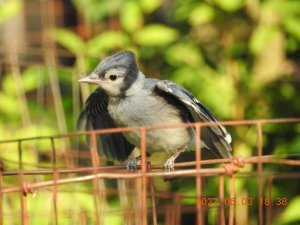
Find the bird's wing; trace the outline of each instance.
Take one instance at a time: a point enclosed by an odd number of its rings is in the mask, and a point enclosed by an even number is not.
[[[161,91],[170,95],[174,97],[186,107],[195,122],[201,121],[204,122],[213,122],[216,124],[209,126],[201,128],[201,133],[202,139],[207,147],[213,151],[218,157],[227,158],[231,157],[231,153],[232,149],[230,145],[231,141],[231,136],[222,125],[218,123],[218,122],[209,110],[200,102],[187,90],[175,83],[171,81],[167,80],[163,80],[156,83],[156,87]]]
[[[117,127],[107,111],[108,97],[105,93],[102,88],[98,87],[89,97],[86,101],[85,108],[81,113],[78,120],[77,125],[79,129],[92,130],[111,128],[115,128]],[[98,152],[103,155],[110,159],[121,161],[126,160],[134,148],[134,146],[126,140],[122,133],[111,133],[109,134],[105,134],[97,135],[98,148]]]

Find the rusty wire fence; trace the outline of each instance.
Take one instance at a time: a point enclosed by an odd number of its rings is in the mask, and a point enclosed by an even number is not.
[[[147,160],[145,143],[147,131],[151,129],[159,129],[172,128],[180,126],[193,126],[198,136],[201,136],[201,127],[212,125],[208,123],[182,124],[164,126],[114,129],[69,133],[64,135],[50,136],[44,136],[14,140],[1,141],[0,202],[0,224],[156,224],[274,224],[288,206],[292,198],[276,191],[276,185],[281,182],[291,185],[300,178],[299,168],[300,164],[299,155],[264,155],[263,142],[263,127],[269,124],[299,123],[300,119],[288,119],[237,121],[220,122],[222,125],[234,127],[244,125],[255,126],[257,131],[257,144],[256,149],[250,157],[235,156],[233,148],[233,159],[217,159],[201,160],[200,147],[200,140],[195,142],[195,161],[180,162],[175,164],[176,171],[165,172],[162,164],[152,164]],[[126,170],[124,165],[108,165],[97,153],[97,135],[101,135],[114,132],[131,132],[138,130],[141,134],[141,164],[137,172],[131,172]],[[90,147],[82,151],[81,144],[74,145],[74,140],[79,140],[86,136],[91,139]],[[161,187],[162,183],[168,185],[173,182],[177,182],[178,188],[165,189]],[[249,185],[241,190],[239,181],[248,181]],[[267,165],[279,165],[281,169],[277,170]],[[208,185],[214,183],[214,190],[207,190]],[[63,142],[68,144],[67,151],[61,151],[65,146]],[[37,157],[34,164],[31,157]],[[184,190],[185,186],[189,187],[189,191]],[[164,183],[161,180],[169,180]]]

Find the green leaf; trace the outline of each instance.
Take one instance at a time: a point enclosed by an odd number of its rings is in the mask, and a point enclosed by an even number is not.
[[[49,83],[48,82],[45,75],[45,79],[44,80],[42,76],[46,73],[47,73],[46,69],[40,66],[30,66],[23,71],[21,77],[22,85],[24,88],[25,92],[31,91],[38,88],[39,82],[45,84]],[[12,74],[8,74],[3,80],[3,93],[15,97],[16,95],[16,91],[17,85],[14,83],[16,82]]]
[[[289,145],[290,152],[299,153],[300,153],[300,138],[295,138],[295,139],[291,141],[290,146]]]
[[[67,49],[74,54],[80,54],[84,51],[85,45],[84,41],[82,40],[80,36],[73,32],[69,30],[59,28],[55,28],[49,32],[51,38],[52,38],[56,41],[61,45]]]
[[[124,48],[124,46],[127,42],[127,37],[124,33],[120,32],[110,31],[109,32],[105,32],[101,34],[96,36],[87,43],[87,46],[86,51],[89,56],[98,56],[102,52],[107,52],[115,48]]]
[[[133,37],[136,43],[140,45],[147,46],[162,46],[170,43],[176,40],[179,36],[177,30],[161,24],[153,24],[146,26],[136,32],[135,32]]]
[[[12,97],[15,97],[16,95],[16,86],[14,81],[13,76],[12,74],[7,74],[4,78],[2,82],[2,88],[3,86],[2,92]]]
[[[151,13],[160,7],[162,3],[162,0],[139,0],[139,2],[144,12],[149,13]]]
[[[190,14],[188,19],[190,24],[194,26],[209,22],[213,20],[215,16],[215,13],[214,8],[206,4],[200,4],[192,10]]]
[[[292,17],[287,19],[284,22],[284,26],[288,33],[289,33],[295,37],[300,41],[300,25],[299,27],[300,22],[300,18],[293,17],[292,19]]]
[[[26,92],[31,91],[38,88],[40,83],[41,84],[45,85],[48,83],[47,76],[45,76],[43,75],[47,73],[47,70],[44,68],[37,66],[32,66],[25,69],[22,74],[22,79],[24,87],[24,88]]]
[[[264,49],[264,47],[266,44],[273,36],[278,31],[277,29],[273,27],[265,26],[261,25],[254,31],[250,39],[249,46],[252,53],[256,54],[260,52],[260,51]]]
[[[201,53],[196,46],[192,43],[179,43],[174,45],[173,45],[166,51],[165,55],[168,62],[173,65],[179,65],[184,64],[192,66],[200,66],[203,61],[201,55]]]
[[[276,221],[274,224],[274,225],[296,223],[294,222],[299,222],[300,218],[299,208],[300,202],[300,196],[298,196],[294,198],[289,202],[289,200],[288,199],[288,203],[285,209],[278,219],[276,219]]]
[[[230,12],[235,11],[239,9],[245,4],[245,0],[214,0],[217,5],[223,9],[223,10],[228,11]]]
[[[19,104],[18,103],[15,97],[13,97],[13,96],[0,93],[0,100],[1,98],[0,105],[0,112],[4,114],[6,118],[6,120],[9,118],[14,118],[19,116],[20,114]]]
[[[0,23],[18,14],[21,10],[23,6],[23,2],[20,0],[9,0],[11,1],[1,2],[0,5]]]
[[[121,17],[121,23],[124,29],[129,32],[132,32],[136,30],[142,26],[143,24],[143,16],[140,7],[136,1],[130,0],[132,1],[127,1],[124,5],[121,10],[120,19]]]
[[[206,105],[214,112],[216,116],[220,116],[220,118],[229,118],[232,113],[232,103],[234,99],[235,95],[234,83],[232,79],[228,76],[226,74],[222,75],[216,73],[216,71],[212,70],[204,65],[200,66],[202,67],[197,68],[193,68],[189,66],[183,66],[174,71],[172,75],[172,80],[182,85],[192,92],[195,96],[195,97]]]
[[[278,13],[279,11],[283,16],[284,18],[295,17],[298,15],[299,15],[299,0],[291,0],[287,1],[281,1],[277,2],[279,3]]]
[[[90,23],[96,23],[98,24],[103,18],[116,14],[120,11],[122,4],[123,0],[100,0],[102,1],[96,0],[72,0],[73,3],[77,9],[78,13],[82,14],[85,20]]]

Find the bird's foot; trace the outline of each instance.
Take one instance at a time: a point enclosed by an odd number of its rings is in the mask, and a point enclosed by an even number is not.
[[[138,161],[142,160],[141,159],[141,156],[139,156],[133,159],[129,160],[126,166],[126,169],[130,171],[137,171],[138,169]]]
[[[167,160],[164,164],[165,170],[166,171],[168,172],[176,170],[174,168],[175,161],[178,156],[187,149],[186,145],[185,147],[179,149],[169,158]]]
[[[176,157],[172,156],[171,156],[164,164],[165,171],[168,172],[176,170],[174,169],[174,165]]]

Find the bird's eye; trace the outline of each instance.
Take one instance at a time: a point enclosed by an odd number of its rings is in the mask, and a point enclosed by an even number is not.
[[[110,80],[115,81],[117,79],[117,75],[110,75],[109,78]]]

